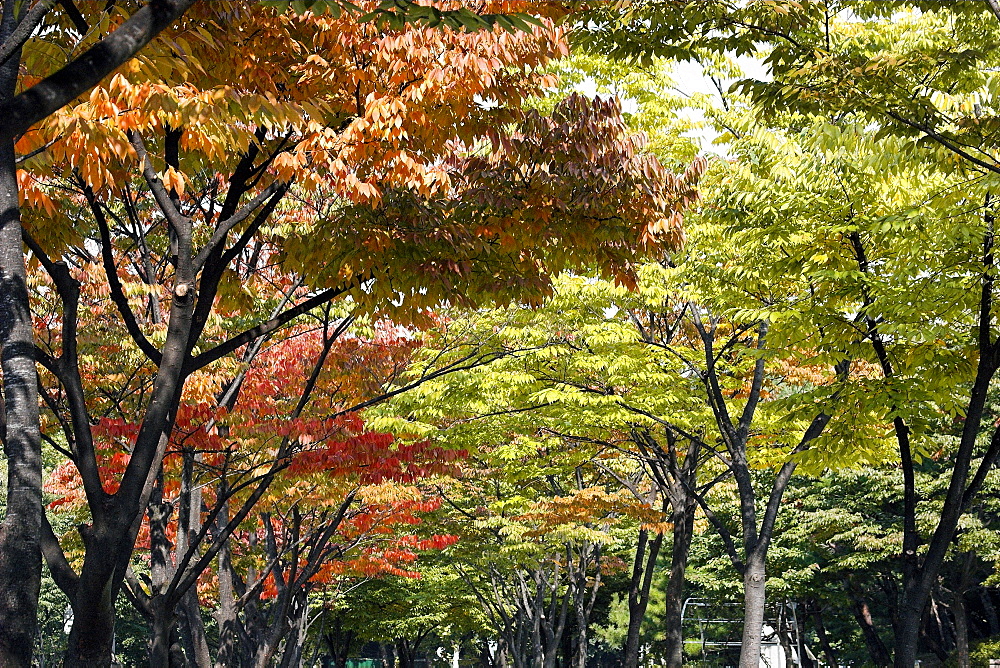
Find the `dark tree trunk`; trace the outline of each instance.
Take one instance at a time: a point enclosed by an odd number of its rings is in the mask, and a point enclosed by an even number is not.
[[[956,640],[956,656],[958,668],[971,668],[969,637],[968,617],[964,597],[964,592],[954,592],[951,603],[951,609],[954,621]]]
[[[393,647],[391,644],[384,644],[380,643],[379,648],[383,663],[383,668],[395,668],[395,659]]]
[[[566,665],[575,668],[586,668],[588,647],[588,617],[584,596],[586,578],[585,572],[581,575],[582,585],[577,585],[584,590],[578,591],[574,602],[575,616],[575,632],[572,636],[566,635],[567,640],[573,639],[571,646],[565,654],[567,660]]]
[[[811,613],[813,624],[823,650],[828,665],[833,668],[837,668],[838,662],[828,638],[822,616],[822,612],[818,607],[814,607]]]
[[[479,662],[480,668],[497,668],[499,663],[498,658],[500,648],[498,643],[496,655],[490,651],[490,640],[487,638],[481,638],[478,643],[479,649]]]
[[[100,533],[90,530],[84,532],[84,542],[87,547],[84,570],[79,584],[77,596],[73,603],[74,616],[65,663],[66,668],[110,666],[114,631],[115,609],[114,604],[120,584],[115,575],[116,567],[115,550],[101,549],[101,545],[116,545],[108,535],[114,530],[106,525]],[[127,532],[127,527],[119,527],[116,531],[120,535]]]
[[[80,529],[86,549],[83,567],[73,604],[76,618],[69,638],[65,664],[68,668],[110,665],[114,627],[114,606],[140,526],[141,512],[152,492],[154,477],[151,472],[159,470],[185,379],[184,368],[195,303],[193,293],[174,295],[162,357],[149,402],[132,453],[132,457],[116,494],[101,508],[94,508],[94,524]],[[194,285],[194,276],[185,276],[181,269],[187,263],[180,262],[177,284]],[[180,257],[191,257],[190,237],[181,244]]]
[[[641,625],[647,609],[653,572],[658,554],[663,540],[663,534],[658,534],[651,542],[647,531],[643,529],[640,533],[629,586],[628,597],[629,623],[627,631],[623,664],[624,668],[638,668],[639,658]]]
[[[309,620],[308,591],[304,589],[302,594],[296,597],[296,602],[292,612],[289,616],[289,631],[284,638],[281,660],[277,668],[296,668],[301,665]]]
[[[333,620],[332,629],[323,634],[323,639],[328,651],[334,662],[335,668],[346,668],[347,662],[355,635],[353,631],[344,630],[341,617],[339,615]]]
[[[37,378],[34,356],[34,344],[22,240],[13,138],[0,141],[0,352],[4,406],[0,421],[7,466],[6,508],[0,534],[0,666],[30,666],[37,622],[37,609],[41,578],[42,470]],[[20,65],[20,48],[0,68],[0,107],[13,99]],[[27,4],[3,2],[0,24],[0,44],[10,36],[17,24],[16,7],[26,11]]]
[[[892,665],[892,659],[876,628],[866,599],[857,586],[848,578],[845,582],[847,593],[852,603],[852,610],[861,630],[867,648],[873,664],[877,666],[883,667]]]
[[[588,647],[587,628],[584,626],[578,626],[576,634],[576,639],[572,664],[568,660],[566,665],[571,665],[575,668],[586,668],[588,653]]]
[[[896,644],[894,650],[894,664],[897,668],[902,667],[910,668],[915,665],[918,645],[921,634],[923,618],[923,608],[915,609],[915,604],[920,597],[912,594],[903,604],[895,629]]]
[[[916,505],[912,479],[912,452],[909,446],[909,428],[900,417],[894,418],[894,428],[899,443],[906,495],[902,560],[903,564],[903,596],[896,628],[894,665],[898,668],[911,668],[915,663],[924,614],[929,604],[960,520],[968,504],[981,489],[983,483],[1000,456],[1000,429],[994,428],[989,445],[977,467],[972,467],[977,441],[980,435],[990,386],[1000,364],[1000,342],[993,340],[994,260],[995,222],[991,197],[987,195],[983,211],[985,230],[983,239],[978,321],[978,358],[975,379],[971,389],[958,448],[951,460],[953,467],[944,502],[921,563],[917,564],[917,546],[920,538],[916,530]],[[876,325],[869,321],[869,335],[887,379],[894,374]],[[853,233],[852,239],[858,252],[859,266],[866,272],[866,263],[857,233]]]
[[[217,568],[219,588],[219,600],[215,615],[219,631],[218,667],[237,665],[239,653],[238,647],[242,632],[242,626],[237,615],[236,604],[238,579],[233,569],[228,541],[225,541],[219,551],[217,562]],[[228,502],[224,502],[216,522],[220,529],[229,522]],[[224,496],[225,492],[224,486],[219,486],[219,493]]]
[[[398,638],[395,643],[397,664],[397,668],[414,668],[415,662],[415,658],[417,647],[406,638]]]
[[[175,627],[175,618],[173,612],[164,608],[162,599],[154,601],[153,608],[154,612],[151,629],[150,656],[150,668],[168,667],[181,664],[172,664],[171,659],[172,632]]]
[[[201,527],[202,498],[201,487],[194,479],[194,468],[199,462],[200,457],[186,448],[183,453],[183,461],[179,509],[178,536],[175,562],[179,563],[187,552],[196,550],[197,537]],[[181,638],[189,663],[198,668],[210,668],[212,664],[199,601],[197,595],[196,586],[192,586],[181,597],[177,605]]]
[[[801,603],[796,609],[801,611],[800,614],[794,614],[794,619],[796,626],[796,640],[797,638],[796,651],[798,654],[800,664],[802,668],[818,668],[817,662],[805,651],[807,634],[806,605]],[[836,668],[835,664],[831,664],[831,668]]]
[[[791,636],[789,632],[789,621],[787,613],[788,612],[786,604],[781,606],[778,619],[777,638],[785,656],[785,668],[794,668],[795,662],[791,640]]]
[[[201,616],[201,607],[197,595],[196,588],[192,587],[184,594],[178,607],[180,614],[180,628],[182,641],[190,665],[199,668],[211,668],[212,662],[203,620]]]
[[[990,590],[982,587],[979,591],[980,598],[989,627],[989,631],[990,635],[996,635],[1000,634],[1000,621],[997,614],[996,609],[992,602],[991,597]]]
[[[682,617],[685,589],[685,575],[693,533],[693,526],[696,507],[691,505],[674,510],[673,515],[674,528],[672,542],[670,572],[665,591],[665,661],[667,668],[681,668],[683,661],[683,640]]]
[[[933,629],[937,632],[932,640],[928,643],[935,654],[943,661],[948,658],[948,650],[955,646],[951,636],[953,629],[950,619],[946,617],[942,618],[942,607],[943,607],[936,596],[932,596],[929,608],[929,612],[933,619]],[[928,630],[926,624],[924,627],[925,637]]]
[[[957,582],[954,588],[950,593],[950,608],[955,638],[955,654],[959,668],[970,668],[971,664],[969,641],[970,634],[968,613],[966,605],[966,594],[970,589],[973,583],[973,567],[976,557],[975,552],[969,551],[964,554],[959,563]]]
[[[170,582],[172,567],[170,552],[171,545],[166,532],[173,510],[172,504],[163,502],[162,494],[163,486],[163,477],[162,472],[157,477],[147,508],[150,542],[150,594],[147,614],[151,620],[151,632],[149,640],[149,658],[151,667],[168,665],[170,655],[171,635],[174,622],[173,615],[167,615],[161,596]]]
[[[946,642],[936,619],[932,621],[929,614],[923,619],[920,632],[919,639],[924,648],[929,650],[942,662],[949,658],[949,653],[946,648]]]

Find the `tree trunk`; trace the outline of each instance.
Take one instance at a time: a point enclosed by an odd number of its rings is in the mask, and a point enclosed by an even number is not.
[[[174,295],[160,364],[129,463],[118,490],[101,508],[95,508],[93,525],[81,527],[85,551],[84,563],[73,604],[75,618],[69,639],[65,662],[66,668],[105,666],[110,664],[114,630],[115,604],[140,526],[141,515],[152,492],[154,479],[160,468],[185,380],[184,365],[195,303],[193,293]],[[180,261],[177,280],[180,284],[193,285],[195,278],[184,276],[179,268],[187,263]],[[189,238],[178,253],[183,257],[191,257]]]
[[[302,658],[309,622],[308,594],[303,593],[292,615],[290,632],[286,636],[279,668],[296,668],[302,665]]]
[[[741,648],[740,663],[740,668],[759,668],[761,653],[761,645],[765,606],[765,566],[763,557],[755,552],[748,558],[744,575],[744,624]]]
[[[100,549],[102,545],[115,545],[106,535],[96,535],[92,527],[83,527],[84,542],[87,547],[84,568],[73,605],[74,611],[74,622],[70,633],[67,652],[64,664],[66,668],[93,668],[110,666],[114,632],[115,608],[114,603],[117,596],[115,553],[111,550]],[[124,526],[116,531],[120,536],[128,531]],[[109,533],[111,529],[105,528],[103,534]]]
[[[641,626],[647,608],[653,571],[663,538],[663,534],[658,534],[652,541],[648,541],[648,531],[640,530],[639,537],[628,594],[629,623],[626,636],[623,668],[638,668],[640,656]],[[648,546],[648,556],[645,554]]]
[[[154,614],[151,627],[151,637],[149,658],[151,668],[161,668],[171,666],[171,632],[174,627],[175,619],[172,611],[164,609],[161,599],[156,599],[153,604]]]
[[[178,533],[176,544],[176,563],[180,563],[187,553],[196,553],[197,549],[196,541],[201,527],[202,495],[201,488],[195,479],[195,465],[200,463],[201,456],[186,448],[182,453],[183,461],[181,482]],[[195,584],[181,596],[178,606],[180,627],[183,644],[189,663],[198,668],[210,668],[212,664]]]
[[[587,630],[588,624],[588,617],[586,610],[585,594],[586,590],[586,572],[580,574],[574,603],[576,619],[575,647],[571,664],[573,668],[586,668],[587,662],[588,638]]]
[[[42,470],[37,378],[34,356],[34,344],[24,258],[16,176],[16,162],[13,139],[0,142],[0,357],[2,365],[4,408],[0,417],[0,430],[7,462],[7,493],[5,514],[0,532],[0,665],[13,667],[30,666],[37,622],[37,610],[41,576]],[[20,63],[19,48],[0,68],[0,104],[13,99]],[[4,2],[0,22],[0,42],[4,41],[17,26],[16,7],[27,8],[25,3]]]
[[[996,635],[1000,634],[1000,620],[991,599],[990,589],[980,588],[979,593],[980,598],[990,630],[990,635]]]
[[[792,645],[789,632],[789,622],[787,614],[787,605],[783,604],[780,609],[777,624],[778,624],[776,636],[785,656],[785,668],[794,668],[795,664]]]
[[[953,594],[951,605],[951,609],[954,619],[956,638],[956,656],[958,668],[971,668],[968,621],[967,612],[964,599],[964,592],[958,591]]]
[[[533,595],[527,589],[527,585],[522,576],[521,580],[522,596],[525,600],[524,609],[525,615],[531,622],[530,632],[531,636],[531,660],[523,660],[523,665],[541,668],[544,662],[544,656],[542,640],[542,620],[544,601],[544,591],[541,584],[536,582],[536,587]],[[530,604],[529,596],[533,596],[534,606]],[[517,648],[512,648],[517,653]],[[536,572],[536,581],[538,576]]]
[[[484,637],[479,640],[479,662],[480,668],[498,668],[499,664],[500,644],[503,640],[498,638],[495,652],[491,652],[490,641],[488,638]]]
[[[806,604],[798,604],[793,610],[793,616],[796,627],[796,650],[801,668],[819,668],[819,664],[815,661],[806,650],[807,627],[806,624]],[[831,664],[832,668],[836,668],[834,664]],[[802,612],[797,614],[797,610]]]
[[[682,668],[684,643],[682,624],[682,617],[685,587],[685,576],[692,538],[695,507],[689,506],[673,512],[674,529],[671,556],[670,572],[665,591],[665,664],[667,668]]]
[[[342,618],[338,615],[334,620],[332,629],[323,634],[323,638],[328,652],[333,660],[336,668],[346,668],[347,662],[350,654],[350,650],[354,637],[354,632],[344,630],[343,625]]]
[[[556,668],[557,660],[564,635],[568,613],[569,604],[572,594],[570,586],[560,599],[558,592],[559,575],[557,566],[552,573],[551,597],[548,616],[539,609],[539,615],[542,619],[542,626],[544,633],[545,644],[543,661],[540,668]],[[570,573],[569,566],[566,573]]]
[[[395,668],[395,660],[392,644],[384,644],[380,643],[379,646],[382,657],[383,664],[383,668]]]
[[[828,638],[822,616],[821,610],[818,607],[813,609],[811,614],[815,628],[827,662],[832,668],[837,668],[838,664],[836,657]]]
[[[915,567],[914,537],[908,547],[907,534],[916,536],[914,528],[904,532],[903,571],[903,594],[895,640],[895,667],[900,668],[912,668],[915,662],[924,612],[931,603],[933,588],[937,585],[940,572],[966,505],[982,484],[980,473],[989,470],[996,460],[997,453],[985,456],[979,468],[970,480],[969,475],[976,440],[980,433],[990,384],[997,371],[998,356],[994,344],[981,340],[981,351],[975,380],[971,392],[958,451],[952,459],[954,467],[938,523],[929,541],[920,568]],[[979,321],[988,333],[993,301],[993,278],[984,272]],[[987,206],[985,215],[987,231],[984,241],[984,255],[992,260],[994,238],[992,214]],[[912,525],[915,521],[915,510],[909,504],[904,519]],[[999,436],[994,429],[993,439]],[[909,454],[901,447],[901,453]]]
[[[199,602],[195,585],[184,594],[178,607],[181,614],[180,624],[183,643],[190,665],[200,668],[211,668],[212,662]]]
[[[149,661],[152,668],[169,665],[174,618],[165,607],[163,596],[172,576],[173,565],[170,556],[171,545],[167,535],[167,528],[174,509],[171,503],[162,501],[163,475],[161,471],[157,478],[147,506],[147,513],[150,541],[150,591],[149,606],[151,614],[151,629],[149,641]]]
[[[406,638],[398,638],[395,643],[398,668],[414,668],[414,662],[416,651],[416,645],[412,646]]]
[[[899,619],[895,627],[894,666],[898,668],[913,668],[916,662],[917,654],[917,648],[919,640],[923,614],[923,605],[918,609],[914,602],[914,597],[906,596],[900,611]]]
[[[219,644],[216,667],[221,668],[238,664],[239,653],[238,648],[242,634],[242,626],[237,614],[236,605],[238,581],[233,569],[229,544],[230,538],[223,543],[218,553],[216,562],[218,578],[218,606],[215,613],[219,636]],[[224,500],[216,521],[216,526],[219,531],[229,523],[229,502]],[[217,492],[219,498],[224,498],[228,492],[224,483],[220,483]]]
[[[874,624],[869,607],[866,600],[851,580],[847,579],[845,583],[848,595],[852,602],[852,610],[862,632],[864,640],[873,664],[877,666],[883,667],[892,665],[892,659]]]
[[[941,607],[936,596],[932,596],[930,601],[929,612],[933,617],[933,628],[937,631],[936,638],[930,639],[927,634],[928,626],[923,624],[924,636],[926,643],[942,662],[948,658],[948,649],[952,648],[953,643],[949,632],[951,629],[946,627],[945,622],[942,618],[941,613]],[[951,627],[950,619],[948,626]]]

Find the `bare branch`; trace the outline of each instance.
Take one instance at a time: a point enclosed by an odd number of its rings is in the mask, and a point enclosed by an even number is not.
[[[214,250],[225,241],[227,235],[235,227],[244,221],[259,207],[270,198],[272,198],[266,209],[268,214],[273,211],[279,201],[289,189],[290,184],[275,181],[229,218],[219,223],[212,237],[195,258],[194,263],[195,269],[200,269]]]

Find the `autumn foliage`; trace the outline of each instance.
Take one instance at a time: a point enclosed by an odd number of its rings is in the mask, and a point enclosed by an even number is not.
[[[209,197],[224,200],[237,184],[225,182],[226,158],[242,151],[261,151],[262,161],[244,176],[264,200],[291,186],[308,203],[301,207],[280,207],[261,229],[269,251],[281,258],[285,269],[310,275],[315,284],[339,284],[357,277],[375,277],[371,298],[402,292],[411,306],[429,305],[441,298],[475,300],[486,294],[508,299],[527,290],[546,290],[548,274],[578,262],[594,263],[608,274],[628,280],[638,246],[617,241],[624,236],[670,247],[680,243],[679,212],[692,201],[701,163],[677,178],[643,152],[644,140],[626,130],[617,102],[570,98],[547,117],[519,110],[520,102],[555,82],[541,67],[566,53],[563,31],[545,17],[561,11],[543,3],[481,2],[474,9],[502,12],[541,11],[545,27],[526,33],[504,31],[468,33],[414,27],[384,33],[349,16],[279,14],[253,4],[216,2],[195,7],[159,46],[134,59],[84,100],[63,110],[20,139],[19,151],[45,150],[27,162],[19,177],[29,230],[43,247],[54,252],[79,241],[82,231],[71,209],[55,206],[51,178],[72,174],[100,200],[121,194],[136,165],[136,136],[171,136],[170,165],[151,154],[153,172],[200,225],[217,226],[221,208],[198,205]],[[145,218],[142,201],[135,202],[139,220]]]
[[[572,8],[561,2],[486,1],[435,3],[435,8],[492,14],[531,13],[531,22],[487,21],[476,31],[395,20],[365,22],[352,12],[297,11],[257,2],[197,2],[145,49],[97,85],[17,138],[17,182],[30,272],[46,443],[67,458],[48,479],[49,510],[72,514],[80,530],[44,535],[46,560],[78,613],[68,654],[84,664],[102,659],[110,649],[115,610],[105,592],[126,591],[154,628],[151,656],[165,662],[176,608],[183,611],[193,638],[199,637],[198,599],[217,595],[222,661],[272,662],[288,628],[256,615],[261,606],[304,614],[303,596],[341,576],[416,575],[415,554],[449,547],[451,534],[424,535],[419,518],[438,509],[423,487],[427,481],[457,474],[464,453],[419,440],[401,440],[367,427],[361,410],[421,382],[402,379],[421,335],[440,306],[540,302],[561,270],[583,267],[632,286],[636,263],[648,253],[679,248],[681,215],[695,200],[704,160],[675,175],[648,153],[646,139],[627,128],[619,101],[569,96],[544,113],[529,109],[557,83],[547,64],[569,53],[562,21]],[[18,71],[22,88],[44,80],[68,45],[84,50],[108,31],[125,25],[131,7],[93,5],[81,17],[63,16],[31,38]],[[454,368],[429,369],[427,378],[488,360],[472,352]],[[382,11],[384,2],[357,2],[359,11]],[[75,38],[81,19],[95,29]],[[268,637],[251,648],[237,638]]]
[[[374,391],[373,381],[389,375],[413,350],[415,338],[403,329],[381,322],[368,340],[352,335],[337,342],[328,356],[308,412],[290,418],[290,405],[299,395],[292,389],[307,377],[323,346],[321,332],[300,326],[256,356],[243,378],[239,398],[231,409],[217,404],[216,395],[229,377],[203,373],[191,387],[186,400],[181,403],[163,464],[162,502],[178,504],[185,455],[197,457],[198,476],[220,475],[238,479],[270,470],[284,440],[295,443],[258,508],[268,513],[285,512],[294,506],[303,511],[339,506],[350,493],[360,500],[338,528],[342,541],[356,552],[324,565],[314,577],[318,582],[335,575],[354,574],[368,577],[384,573],[418,577],[417,571],[402,569],[422,550],[441,549],[456,540],[450,536],[420,537],[399,533],[399,528],[419,524],[421,514],[436,510],[440,501],[425,498],[416,484],[436,476],[459,475],[464,451],[442,448],[427,441],[401,442],[389,434],[369,431],[358,413],[342,411]],[[135,420],[109,415],[101,418],[93,428],[104,491],[113,495],[129,460],[129,451],[140,429]],[[56,497],[48,507],[62,512],[86,509],[86,500],[76,467],[69,460],[58,467],[49,478],[47,490]],[[216,488],[208,484],[204,490],[204,519],[216,503]],[[264,526],[255,516],[240,530],[259,533],[263,544]],[[150,548],[148,516],[137,541],[139,550]],[[167,540],[176,541],[178,517],[174,514],[165,527]],[[110,373],[106,359],[95,357],[91,373]],[[236,544],[247,544],[236,533]],[[229,503],[242,500],[237,493]],[[126,407],[119,402],[117,414]]]

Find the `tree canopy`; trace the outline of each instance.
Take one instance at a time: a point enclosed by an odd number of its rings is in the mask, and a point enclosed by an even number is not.
[[[976,666],[1000,650],[997,505],[999,328],[995,312],[996,98],[1000,8],[997,3],[841,0],[636,0],[594,3],[394,0],[34,2],[0,2],[0,435],[4,449],[0,546],[0,665],[249,666],[475,664],[488,668],[719,665],[913,665],[916,660]]]

